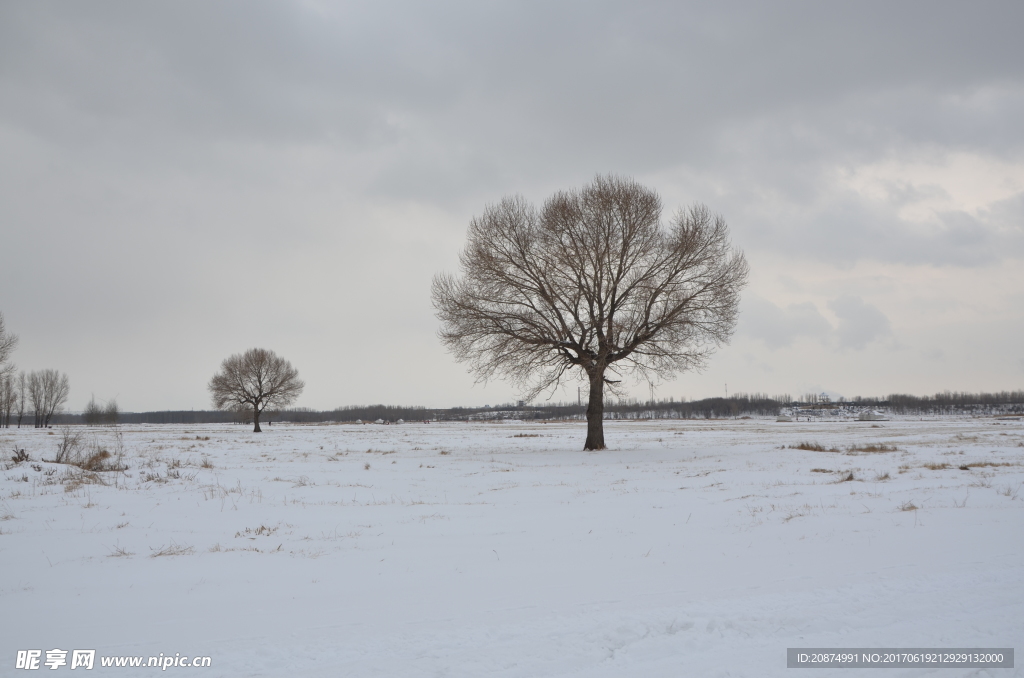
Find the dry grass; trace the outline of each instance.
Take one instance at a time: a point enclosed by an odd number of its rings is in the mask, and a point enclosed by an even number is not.
[[[945,470],[951,467],[946,463],[928,462],[922,466],[931,470]]]
[[[853,471],[849,471],[846,475],[843,476],[840,480],[836,481],[837,483],[850,482],[856,480]]]
[[[73,429],[69,426],[65,426],[61,428],[61,438],[57,444],[58,448],[57,453],[53,460],[54,463],[70,463],[70,460],[81,455],[85,442],[82,432]]]
[[[796,445],[790,445],[788,449],[795,449],[809,451],[821,451],[819,452],[830,451],[835,452],[839,451],[837,447],[827,448],[816,442],[806,442],[801,442]]]
[[[108,461],[112,456],[109,451],[103,449],[99,449],[92,454],[84,458],[79,463],[74,464],[87,471],[96,472],[107,470]]]
[[[542,437],[538,434],[519,433],[510,437],[515,438],[531,438]]]
[[[270,536],[276,532],[280,527],[270,527],[262,524],[257,528],[246,528],[242,531],[236,532],[235,537],[238,538],[246,537],[251,539],[259,536]]]
[[[913,502],[909,500],[900,505],[899,510],[902,511],[915,511],[919,509]]]
[[[853,453],[886,453],[899,451],[897,447],[893,445],[888,445],[876,443],[861,445],[852,445],[848,448],[848,452]]]
[[[127,551],[124,547],[121,547],[116,545],[111,549],[111,553],[108,554],[108,557],[130,557],[135,555],[134,552]]]
[[[95,441],[88,443],[83,433],[66,426],[61,428],[61,437],[58,443],[58,450],[52,462],[77,467],[90,473],[107,472],[119,472],[127,470],[127,466],[123,460],[124,454],[123,445],[119,438],[115,449],[119,452],[116,456]]]
[[[832,473],[833,471],[829,469],[819,468],[813,468],[812,467],[811,472],[816,473]]]
[[[74,492],[85,485],[107,485],[107,482],[99,475],[95,472],[88,471],[83,469],[75,471],[70,469],[61,477],[60,481],[64,486],[64,491],[67,493]]]
[[[1014,466],[1017,464],[1010,462],[998,462],[985,461],[981,462],[970,462],[959,466],[960,470],[968,470],[972,468],[982,468],[1005,467]]]
[[[174,556],[191,555],[194,553],[194,547],[187,545],[179,545],[172,541],[169,545],[160,547],[151,553],[150,557]]]
[[[1008,485],[1002,489],[997,492],[1003,496],[1008,497],[1012,499],[1017,499],[1020,489],[1020,485],[1016,488]]]
[[[214,464],[211,462],[209,457],[204,456],[200,465],[203,468],[210,469],[214,469]]]
[[[878,474],[874,477],[876,482],[883,482],[891,479],[890,473],[887,470],[886,472]]]

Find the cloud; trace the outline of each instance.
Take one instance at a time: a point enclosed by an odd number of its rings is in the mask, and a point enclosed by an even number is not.
[[[791,304],[783,308],[765,299],[750,294],[744,299],[740,319],[740,331],[764,342],[769,349],[776,349],[791,346],[798,338],[807,337],[823,340],[827,339],[833,328],[812,302]]]
[[[440,404],[473,401],[462,371],[436,344],[427,288],[432,272],[454,268],[469,217],[505,194],[520,192],[537,202],[605,171],[631,175],[663,193],[667,209],[701,200],[728,219],[737,246],[797,281],[786,294],[812,294],[809,268],[892,264],[896,285],[912,266],[979,269],[1024,258],[1024,41],[1018,39],[1024,5],[941,2],[781,3],[558,3],[241,1],[153,3],[36,1],[0,3],[0,216],[8,252],[27,252],[0,265],[0,290],[17,289],[2,309],[25,338],[19,363],[64,368],[88,392],[139,394],[130,407],[203,406],[205,377],[185,376],[180,364],[210,365],[257,339],[286,355],[282,338],[260,339],[262,328],[294,328],[294,345],[326,374],[344,374],[355,350],[366,365],[392,365],[401,379],[310,379],[305,405],[330,406],[373,399]],[[826,289],[821,299],[779,306],[763,298],[745,301],[739,329],[774,350],[807,338],[826,347],[869,347],[889,326],[842,294],[872,294],[850,281]],[[156,376],[123,361],[124,348],[180,339],[173,327],[196,339]],[[79,355],[56,327],[51,305],[59,298],[78,335],[96,341]],[[423,337],[422,354],[385,348],[377,337]],[[95,308],[93,290],[114,290],[121,303]],[[964,286],[948,296],[966,306],[982,292]],[[266,309],[290,309],[289,323],[261,321]],[[834,298],[838,330],[822,316],[824,298]],[[339,308],[339,295],[367,299]]]
[[[828,302],[828,307],[839,319],[836,335],[840,347],[861,350],[874,340],[892,335],[889,319],[876,307],[867,303],[858,296],[845,295]]]

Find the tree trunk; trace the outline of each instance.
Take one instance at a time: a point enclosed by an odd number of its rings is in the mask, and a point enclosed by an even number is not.
[[[259,409],[254,407],[254,432],[261,432],[260,423],[259,421],[260,413]]]
[[[583,450],[599,450],[606,449],[603,432],[603,385],[604,381],[603,370],[599,370],[590,375],[590,391],[587,412],[587,437]]]

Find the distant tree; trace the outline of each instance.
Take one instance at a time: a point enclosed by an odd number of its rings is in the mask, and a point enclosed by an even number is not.
[[[120,412],[116,399],[112,399],[101,405],[93,395],[83,411],[83,421],[87,426],[106,425],[113,426],[117,424]]]
[[[28,396],[33,416],[33,424],[35,428],[42,428],[42,415],[44,411],[45,404],[42,380],[38,372],[33,371],[28,374],[27,381],[27,386]]]
[[[17,427],[20,429],[25,412],[28,400],[28,380],[24,371],[20,371],[18,375],[15,384],[16,397],[15,404],[15,410],[17,414]]]
[[[103,414],[103,410],[99,403],[98,404],[93,394],[90,400],[83,411],[83,421],[88,426],[95,426],[101,423]]]
[[[42,428],[48,426],[53,415],[60,410],[67,400],[70,389],[67,375],[51,368],[29,373],[27,383],[29,396],[32,404],[34,416],[34,424],[36,428]]]
[[[9,332],[6,328],[4,318],[2,312],[0,312],[0,376],[9,376],[13,374],[14,368],[9,361],[10,356],[18,344],[18,336]]]
[[[296,400],[304,388],[304,382],[298,378],[298,372],[288,361],[265,349],[253,348],[242,354],[233,355],[223,361],[220,370],[209,382],[208,387],[215,408],[241,412],[252,418],[255,432],[261,432],[259,419],[262,412],[269,408],[273,410],[287,406]]]
[[[463,276],[437,275],[431,295],[441,323],[440,338],[450,351],[483,380],[504,374],[532,397],[559,384],[569,373],[589,383],[587,450],[603,449],[604,388],[619,382],[608,377],[628,373],[648,381],[704,366],[716,347],[728,341],[735,325],[740,291],[746,283],[748,267],[743,255],[731,247],[726,222],[700,204],[678,212],[665,228],[661,222],[662,203],[655,192],[629,179],[599,176],[582,190],[556,193],[538,210],[521,197],[506,198],[470,222],[467,245],[459,257]]]
[[[102,416],[102,421],[109,426],[116,426],[118,423],[120,415],[120,410],[116,399],[112,398],[106,404],[103,409]]]
[[[9,428],[12,411],[14,410],[17,398],[17,392],[15,386],[15,377],[11,374],[0,375],[0,428]]]
[[[15,377],[15,366],[10,361],[10,357],[18,343],[18,337],[7,330],[2,312],[0,313],[0,427],[9,428],[10,424],[11,414],[15,407],[16,400]]]

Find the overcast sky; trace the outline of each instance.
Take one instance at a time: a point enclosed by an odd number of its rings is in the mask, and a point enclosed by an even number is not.
[[[116,397],[124,410],[209,408],[206,385],[224,357],[257,346],[273,349],[295,364],[308,386],[298,405],[321,409],[378,402],[435,406],[496,404],[517,395],[505,382],[478,383],[440,347],[428,288],[435,272],[455,270],[469,220],[489,203],[516,192],[540,204],[554,190],[578,187],[600,172],[631,176],[661,193],[667,212],[699,200],[724,216],[752,268],[736,334],[703,372],[656,385],[655,396],[699,398],[737,392],[855,395],[1020,389],[1024,384],[1024,8],[1021,2],[694,3],[508,2],[0,2],[0,311],[21,342],[13,358],[21,369],[55,368],[69,373],[73,411],[89,400]],[[576,400],[575,384],[554,398]]]

